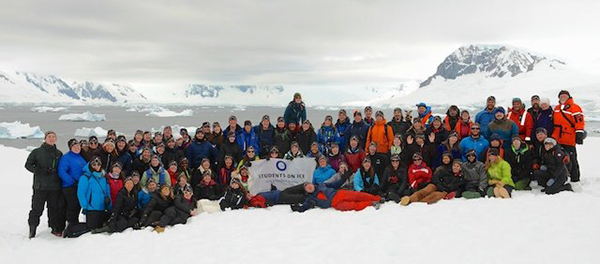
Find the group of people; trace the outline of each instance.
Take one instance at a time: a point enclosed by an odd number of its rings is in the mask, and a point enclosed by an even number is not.
[[[433,114],[430,106],[424,103],[417,104],[418,117],[412,117],[412,112],[395,108],[389,122],[382,111],[375,111],[368,105],[363,111],[353,111],[351,119],[345,110],[339,110],[336,122],[329,114],[317,129],[307,118],[305,105],[298,92],[274,125],[267,114],[255,127],[249,119],[239,125],[236,116],[229,117],[227,126],[223,129],[218,122],[205,122],[191,135],[184,127],[176,133],[166,126],[162,132],[137,131],[130,140],[110,129],[102,145],[94,135],[86,140],[68,140],[69,151],[63,155],[56,146],[56,134],[50,131],[45,133],[44,143],[29,155],[24,167],[34,174],[32,205],[29,216],[30,238],[35,237],[45,203],[48,208],[49,225],[56,236],[74,236],[85,233],[120,232],[128,228],[152,227],[159,233],[167,226],[186,223],[188,218],[195,215],[198,200],[205,199],[217,201],[222,210],[289,204],[293,211],[303,212],[315,207],[343,210],[359,210],[391,201],[405,206],[417,202],[434,203],[442,199],[491,197],[510,198],[514,190],[529,190],[533,180],[548,194],[574,190],[580,179],[576,148],[586,137],[583,112],[567,91],[560,91],[558,104],[552,109],[549,98],[531,97],[531,107],[527,110],[521,98],[514,98],[508,110],[497,105],[494,96],[487,97],[486,107],[472,119],[470,113],[453,105],[448,109],[444,118]],[[254,195],[247,192],[252,161],[278,158],[292,160],[296,158],[313,158],[318,162],[311,181],[282,190],[276,188]],[[78,222],[80,213],[85,214],[85,223]]]

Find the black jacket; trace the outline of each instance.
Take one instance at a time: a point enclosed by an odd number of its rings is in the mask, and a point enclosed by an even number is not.
[[[140,178],[142,176],[144,172],[148,170],[150,166],[150,159],[147,164],[141,160],[141,156],[133,160],[132,171],[136,171],[140,174]]]
[[[432,183],[437,187],[437,191],[444,192],[456,192],[457,195],[460,195],[466,183],[463,176],[455,176],[450,172],[444,169],[436,171],[432,178]]]
[[[183,196],[177,196],[174,201],[174,206],[178,215],[181,216],[190,217],[190,211],[195,210],[197,207],[197,201],[193,196],[190,201],[186,200]]]
[[[218,154],[217,161],[220,166],[224,166],[224,157],[227,155],[232,156],[233,160],[233,164],[237,164],[242,158],[243,156],[243,152],[240,146],[235,141],[232,143],[227,139],[221,146]]]
[[[527,150],[523,152],[518,154],[513,151],[512,147],[505,150],[504,159],[506,161],[510,164],[511,168],[511,172],[512,178],[514,182],[521,180],[525,178],[530,178],[533,171],[532,164],[533,166],[532,155],[531,150]]]
[[[407,188],[408,184],[407,169],[401,166],[394,170],[392,166],[388,166],[385,170],[382,177],[380,179],[381,186],[380,189],[380,194],[384,195],[389,192],[393,192],[399,194],[403,194]]]
[[[412,125],[412,122],[405,122],[404,119],[402,119],[398,122],[393,117],[392,119],[388,124],[392,129],[395,136],[397,134],[404,135],[407,131]]]
[[[283,154],[287,153],[290,149],[291,142],[295,140],[293,137],[292,133],[286,128],[282,129],[276,128],[274,131],[274,138],[273,136],[274,145],[278,147],[279,153],[283,153]]]
[[[35,190],[55,191],[61,189],[61,180],[57,173],[58,163],[62,155],[61,151],[57,149],[55,145],[53,146],[44,143],[38,148],[33,150],[29,155],[25,164],[25,168],[30,172],[34,173],[33,188]]]
[[[297,141],[300,148],[303,153],[306,154],[310,151],[310,147],[312,143],[317,141],[317,137],[316,133],[312,127],[311,125],[311,128],[306,131],[302,131],[297,134],[296,137],[296,141]]]
[[[240,188],[236,189],[230,188],[226,190],[222,200],[221,200],[219,204],[221,208],[223,211],[227,208],[236,209],[242,209],[248,202],[243,192]]]
[[[122,188],[117,195],[114,204],[111,218],[109,222],[114,224],[120,216],[128,219],[136,215],[137,211],[137,194],[134,189],[128,194],[126,188]]]
[[[178,163],[185,156],[183,151],[180,149],[175,148],[171,149],[167,147],[166,147],[162,157],[162,162],[166,169],[168,167],[170,162],[174,161]]]
[[[211,180],[211,183],[208,185],[203,184],[202,182],[195,186],[194,189],[194,197],[199,200],[201,199],[218,200],[221,196],[221,189],[219,185],[215,182]]]
[[[157,190],[154,194],[153,192],[152,198],[144,210],[142,219],[146,218],[153,211],[159,211],[164,213],[166,209],[172,206],[173,206],[173,199],[169,197],[165,199],[163,199],[160,193],[161,192]]]
[[[367,154],[366,157],[370,159],[374,170],[377,176],[378,177],[382,177],[384,173],[385,169],[389,164],[389,159],[388,155],[380,153],[376,153],[373,155]]]

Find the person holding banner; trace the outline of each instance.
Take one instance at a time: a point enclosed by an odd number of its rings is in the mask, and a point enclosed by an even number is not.
[[[298,143],[298,142],[293,141],[291,144],[290,151],[289,151],[284,155],[284,159],[288,160],[292,160],[295,158],[301,158],[305,157],[301,150],[301,149]]]

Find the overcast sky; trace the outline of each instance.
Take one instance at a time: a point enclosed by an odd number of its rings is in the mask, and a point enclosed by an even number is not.
[[[424,79],[433,73],[440,62],[458,47],[469,44],[510,44],[564,59],[579,70],[600,74],[600,1],[466,1],[460,0],[372,1],[257,1],[30,1],[3,1],[0,10],[0,70],[17,70],[56,75],[75,79],[132,83],[142,87],[165,83],[276,84],[327,85],[394,83],[414,79]]]

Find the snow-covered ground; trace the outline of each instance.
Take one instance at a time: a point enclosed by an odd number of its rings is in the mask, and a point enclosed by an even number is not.
[[[46,226],[45,212],[38,230],[38,237],[32,240],[27,239],[27,217],[30,205],[32,175],[22,167],[29,152],[22,150],[0,146],[0,158],[3,162],[3,172],[14,180],[0,194],[0,207],[4,211],[0,215],[0,255],[3,263],[211,263],[476,263],[597,263],[596,251],[600,241],[600,227],[597,223],[600,215],[600,164],[596,160],[597,150],[600,146],[600,138],[588,138],[585,145],[579,148],[584,192],[580,193],[563,193],[552,196],[542,195],[537,187],[531,192],[516,192],[513,199],[507,200],[490,199],[441,201],[435,205],[415,204],[405,207],[387,202],[379,211],[369,208],[360,212],[344,212],[316,209],[302,213],[292,213],[288,206],[278,206],[266,209],[252,209],[197,215],[186,224],[167,228],[166,233],[158,234],[148,229],[140,231],[129,230],[120,234],[85,235],[76,239],[64,239],[53,237]]]
[[[86,122],[96,122],[103,121],[107,120],[105,114],[94,114],[88,111],[80,114],[74,113],[61,115],[59,118],[60,121],[67,121]]]
[[[0,139],[6,139],[29,138],[44,138],[44,133],[39,126],[35,126],[31,127],[28,123],[21,123],[21,121],[17,121],[13,122],[0,122]]]

